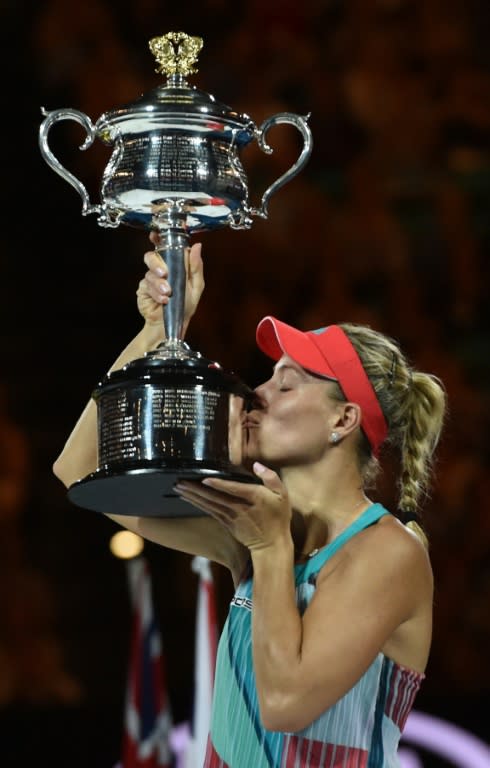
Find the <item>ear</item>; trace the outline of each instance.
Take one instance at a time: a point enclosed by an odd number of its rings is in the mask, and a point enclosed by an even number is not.
[[[347,402],[345,403],[339,403],[339,407],[336,414],[335,422],[333,428],[339,435],[342,439],[346,437],[361,426],[362,413],[361,408],[357,403]]]

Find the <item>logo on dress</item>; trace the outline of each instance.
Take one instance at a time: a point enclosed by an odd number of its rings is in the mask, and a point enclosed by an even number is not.
[[[235,595],[231,601],[231,605],[233,605],[240,608],[244,608],[251,611],[252,609],[252,600],[246,597],[242,597]]]

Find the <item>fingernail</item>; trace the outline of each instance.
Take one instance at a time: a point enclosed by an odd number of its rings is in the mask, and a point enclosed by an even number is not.
[[[256,474],[261,474],[267,470],[267,467],[266,467],[259,462],[257,460],[253,465],[254,472],[258,473]]]

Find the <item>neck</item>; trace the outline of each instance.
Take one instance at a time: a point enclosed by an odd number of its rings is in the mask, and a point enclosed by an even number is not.
[[[323,547],[334,539],[358,517],[371,503],[364,493],[360,474],[353,462],[343,463],[339,454],[338,458],[332,456],[330,461],[302,467],[287,467],[282,470],[281,477],[287,489],[293,511],[291,531],[298,556],[307,555],[316,549]]]

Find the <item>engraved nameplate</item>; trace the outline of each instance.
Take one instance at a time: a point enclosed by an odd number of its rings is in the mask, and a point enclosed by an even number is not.
[[[210,456],[217,460],[229,461],[229,404],[230,396],[227,392],[203,389],[202,384],[187,388],[159,387],[153,384],[138,384],[130,388],[112,390],[98,399],[99,447],[100,459],[99,463],[105,466],[126,461],[151,460],[161,458],[195,459],[200,460]]]

